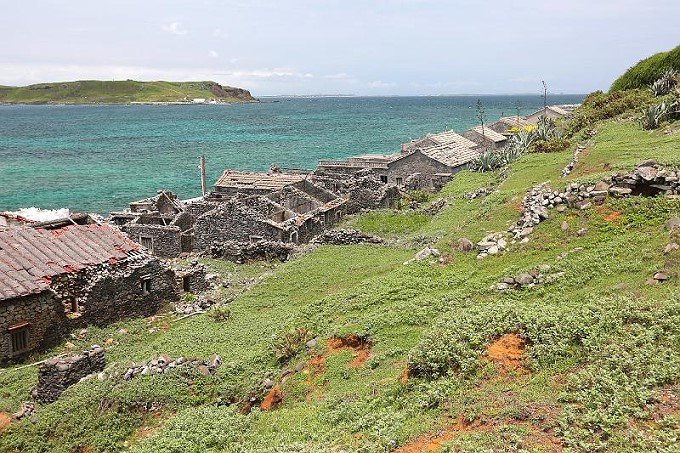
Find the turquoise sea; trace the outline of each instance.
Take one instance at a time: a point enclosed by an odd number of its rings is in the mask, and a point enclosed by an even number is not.
[[[487,121],[492,121],[503,115],[514,115],[518,106],[522,115],[542,107],[542,98],[537,96],[376,97],[268,98],[257,104],[148,106],[142,105],[98,106],[50,106],[0,105],[0,211],[32,206],[54,209],[68,206],[71,210],[103,213],[125,207],[129,201],[152,195],[160,188],[174,190],[182,199],[200,195],[198,156],[206,154],[208,183],[213,182],[225,168],[245,170],[266,170],[273,164],[288,168],[314,168],[318,159],[343,157],[356,154],[398,152],[401,143],[428,133],[451,129],[461,132],[477,123],[475,105],[478,98],[482,100]],[[553,95],[548,99],[551,104],[579,103],[584,95]]]

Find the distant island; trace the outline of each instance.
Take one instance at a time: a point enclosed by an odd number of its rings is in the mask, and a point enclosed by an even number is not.
[[[130,80],[116,81],[83,80],[70,82],[41,83],[20,87],[0,86],[0,103],[25,104],[128,104],[132,103],[159,104],[188,104],[256,102],[249,91],[239,88],[224,86],[212,81],[182,82],[152,81],[147,82]]]

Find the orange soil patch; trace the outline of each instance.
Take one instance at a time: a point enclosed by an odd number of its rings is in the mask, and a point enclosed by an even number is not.
[[[350,349],[354,351],[354,359],[347,366],[351,368],[361,368],[371,355],[371,343],[364,340],[356,336],[349,336],[344,338],[334,337],[328,340],[327,345],[330,354],[341,350]]]
[[[621,216],[621,213],[617,211],[613,211],[608,215],[605,218],[604,216],[604,221],[610,222],[618,220]]]
[[[279,386],[275,385],[267,394],[264,399],[260,405],[260,409],[264,411],[268,411],[273,410],[279,407],[283,401],[283,394]]]
[[[486,356],[489,361],[497,365],[502,375],[510,371],[520,371],[525,370],[522,363],[522,358],[526,344],[526,342],[516,334],[505,334],[486,347]]]
[[[408,383],[409,375],[409,371],[408,366],[406,366],[400,376],[399,380],[402,385],[406,385]]]
[[[2,432],[10,423],[12,419],[10,415],[11,414],[3,413],[5,412],[0,412],[0,432]]]
[[[562,443],[552,433],[546,432],[529,422],[520,422],[512,420],[496,420],[482,421],[478,419],[469,421],[461,416],[456,419],[453,425],[440,431],[436,434],[426,434],[419,437],[395,450],[394,453],[410,453],[431,452],[440,450],[443,444],[452,441],[460,432],[489,432],[506,425],[527,425],[529,428],[529,432],[526,445],[541,446],[551,452],[561,452],[563,449]]]

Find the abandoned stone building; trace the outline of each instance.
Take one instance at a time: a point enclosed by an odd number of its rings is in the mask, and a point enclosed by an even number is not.
[[[174,274],[162,265],[158,258],[150,256],[142,248],[113,227],[106,225],[89,224],[68,226],[52,229],[24,227],[0,230],[0,361],[16,358],[36,349],[46,347],[56,342],[71,329],[92,324],[101,325],[129,317],[147,316],[156,312],[164,301],[171,301],[177,298],[178,293]]]
[[[314,236],[331,227],[343,217],[343,207],[349,198],[330,191],[325,186],[316,184],[310,174],[287,174],[278,172],[260,173],[241,172],[226,170],[216,183],[214,191],[205,197],[205,202],[214,204],[215,208],[196,217],[194,227],[194,245],[197,250],[207,250],[213,242],[235,241],[242,242],[271,241],[295,243],[308,241]]]
[[[192,251],[193,228],[193,219],[191,214],[187,212],[186,203],[181,201],[170,191],[159,190],[156,196],[151,197],[130,203],[129,208],[124,211],[111,213],[110,221],[124,232],[133,240],[139,243],[150,252],[160,257],[175,257],[184,252]]]
[[[509,138],[501,133],[495,131],[487,126],[478,125],[471,128],[463,133],[462,136],[472,141],[478,145],[480,149],[489,150],[496,150],[502,148]]]
[[[438,190],[457,172],[467,167],[468,163],[479,155],[479,145],[472,141],[452,131],[448,131],[437,134],[431,134],[414,141],[402,145],[401,152],[390,155],[366,155],[337,160],[321,160],[318,166],[319,170],[327,174],[332,173],[355,173],[359,171],[370,169],[384,183],[412,189],[421,189]]]

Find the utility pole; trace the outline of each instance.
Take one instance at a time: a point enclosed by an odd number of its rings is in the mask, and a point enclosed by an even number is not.
[[[205,196],[207,192],[206,179],[205,159],[205,155],[201,155],[199,159],[199,163],[200,173],[201,182],[202,196]]]
[[[547,116],[547,85],[545,81],[542,81],[542,82],[544,89],[543,98],[544,108],[543,115],[544,117]]]

